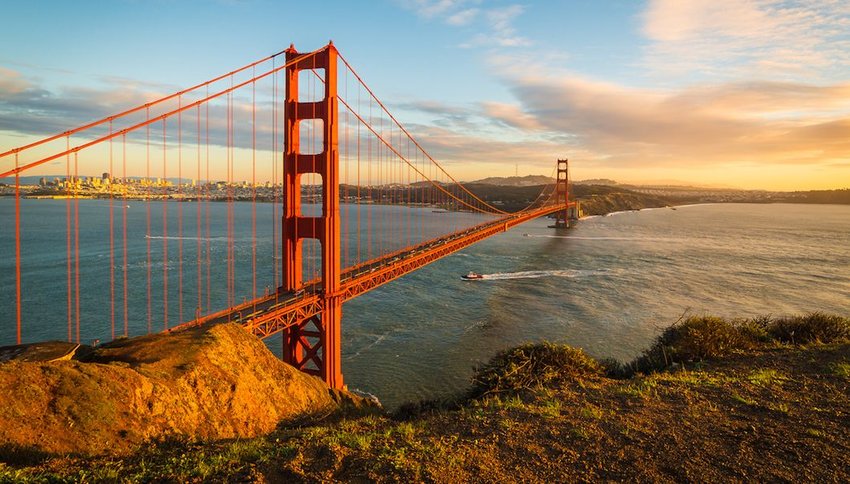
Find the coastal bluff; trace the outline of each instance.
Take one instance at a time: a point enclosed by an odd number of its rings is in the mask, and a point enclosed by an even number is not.
[[[120,339],[96,348],[56,343],[2,348],[5,357],[0,360],[0,447],[8,451],[23,451],[96,455],[129,453],[147,441],[171,437],[207,440],[255,437],[272,431],[281,424],[323,417],[350,405],[369,406],[374,404],[354,395],[329,389],[319,378],[302,373],[276,358],[261,341],[234,323],[187,329],[183,331]]]

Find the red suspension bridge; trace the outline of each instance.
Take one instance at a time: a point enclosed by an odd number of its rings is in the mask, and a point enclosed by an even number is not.
[[[558,160],[556,184],[546,187],[523,209],[509,213],[463,186],[434,159],[377,97],[332,43],[315,52],[299,53],[293,47],[203,83],[96,121],[0,154],[0,178],[14,177],[14,223],[2,226],[15,262],[13,273],[0,275],[6,319],[14,326],[14,342],[61,337],[76,342],[179,329],[190,325],[236,321],[258,337],[283,333],[283,358],[299,369],[322,377],[331,387],[342,388],[341,323],[342,303],[454,252],[534,218],[555,214],[555,227],[567,227],[570,210],[567,160]],[[65,177],[45,180],[25,197],[21,176],[63,170]],[[51,198],[50,209],[65,216],[63,225],[43,223],[47,201],[28,198]],[[104,173],[97,178],[81,173]]]

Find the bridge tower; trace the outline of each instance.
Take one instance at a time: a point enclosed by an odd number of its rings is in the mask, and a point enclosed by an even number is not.
[[[282,248],[283,290],[293,292],[303,288],[302,261],[302,239],[309,238],[316,239],[321,243],[322,268],[320,285],[322,309],[319,314],[301,321],[283,331],[283,360],[301,370],[320,377],[332,388],[340,389],[344,387],[341,369],[341,338],[340,327],[342,315],[340,247],[340,238],[337,70],[337,50],[331,42],[327,47],[312,53],[298,53],[292,45],[285,51],[287,63],[294,62],[286,68],[285,134],[283,171],[284,179],[284,196],[282,230]],[[301,216],[301,174],[318,173],[322,178],[322,214],[317,217]],[[299,102],[299,72],[312,69],[318,74],[323,71],[324,98],[313,102]],[[319,120],[322,125],[322,152],[315,154],[303,154],[300,149],[300,123],[306,120]]]
[[[556,212],[555,217],[555,223],[554,228],[569,228],[570,213],[569,194],[569,184],[568,159],[558,159],[557,164],[556,191],[556,204],[563,204],[565,210]]]

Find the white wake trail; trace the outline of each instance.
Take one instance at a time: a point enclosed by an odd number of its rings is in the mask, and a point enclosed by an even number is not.
[[[519,279],[528,279],[548,277],[559,277],[574,278],[601,275],[607,275],[612,273],[606,269],[598,270],[552,270],[530,271],[524,271],[508,273],[504,273],[482,274],[483,278],[478,280],[488,281]]]

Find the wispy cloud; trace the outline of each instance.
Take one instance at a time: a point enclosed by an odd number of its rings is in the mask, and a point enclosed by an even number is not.
[[[481,46],[504,47],[526,47],[533,44],[529,39],[518,34],[516,29],[513,24],[514,20],[523,13],[524,7],[520,5],[513,5],[501,8],[495,8],[487,11],[485,15],[486,21],[487,32],[479,34],[469,41],[460,46],[468,48]]]
[[[439,20],[446,24],[457,27],[466,27],[479,30],[470,39],[460,44],[461,48],[469,48],[485,46],[498,47],[524,47],[532,45],[531,40],[519,34],[514,25],[515,19],[524,13],[525,7],[519,4],[514,4],[498,7],[484,7],[482,0],[408,0],[400,3],[421,17],[430,20]]]
[[[463,10],[467,6],[471,4],[477,4],[481,1],[467,0],[401,0],[400,4],[404,7],[415,12],[421,17],[428,19],[432,19],[440,17],[444,19],[450,18]]]
[[[710,2],[698,0],[652,0],[643,15],[643,32],[650,41],[645,52],[645,65],[661,76],[684,76],[695,73],[701,76],[727,79],[742,76],[770,77],[774,79],[800,79],[827,78],[850,67],[850,2],[839,0],[813,2],[798,0],[715,0]]]
[[[446,22],[450,25],[457,26],[461,26],[470,24],[480,13],[480,9],[476,8],[470,8],[454,13],[446,18]]]

